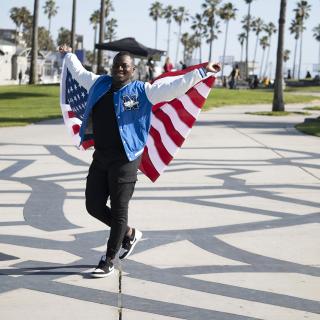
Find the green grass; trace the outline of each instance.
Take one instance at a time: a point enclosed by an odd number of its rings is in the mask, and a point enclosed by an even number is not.
[[[303,109],[308,110],[317,110],[315,111],[319,110],[320,112],[320,106],[313,106],[311,107],[306,107]]]
[[[262,111],[260,112],[244,112],[247,114],[254,115],[271,116],[286,116],[298,114],[299,115],[310,115],[310,113],[306,112],[297,112],[279,111]]]
[[[316,136],[320,137],[320,117],[316,119],[313,120],[315,121],[301,123],[296,125],[296,129],[302,132],[307,134]]]
[[[260,89],[254,90],[233,90],[221,88],[214,88],[211,92],[208,98],[204,107],[204,110],[207,110],[213,107],[219,107],[227,105],[234,105],[267,104],[272,104],[273,98],[273,90],[258,90]],[[316,97],[309,95],[294,95],[287,93],[284,94],[285,99],[285,103],[300,103],[309,102],[317,99]]]
[[[312,86],[296,87],[291,87],[287,86],[285,90],[287,92],[297,92],[301,91],[306,92],[313,92],[320,93],[320,86]]]
[[[26,86],[22,86],[0,86],[0,127],[15,126],[22,126],[39,121],[61,117],[61,113],[59,105],[59,85],[50,85]]]

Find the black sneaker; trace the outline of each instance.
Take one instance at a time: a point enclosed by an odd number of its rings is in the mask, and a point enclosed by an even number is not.
[[[127,258],[132,252],[135,246],[140,239],[141,241],[142,236],[142,232],[137,229],[132,228],[132,236],[130,237],[125,237],[122,244],[122,249],[123,253],[118,257],[121,259]]]
[[[98,265],[91,274],[92,277],[97,278],[101,278],[106,277],[114,273],[114,266],[111,260],[107,259],[106,260],[106,256],[102,256],[100,261]]]

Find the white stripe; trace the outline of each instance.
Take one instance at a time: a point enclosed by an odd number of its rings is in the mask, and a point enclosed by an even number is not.
[[[158,173],[161,174],[163,170],[164,170],[166,166],[161,159],[155,146],[153,137],[150,135],[149,134],[147,143],[148,151],[148,152],[150,160]]]
[[[189,133],[190,129],[179,117],[176,111],[171,105],[167,103],[161,107],[161,110],[167,114],[170,118],[172,123],[173,123],[174,128],[184,137]]]
[[[201,81],[202,82],[200,82],[194,87],[199,93],[202,97],[207,98],[207,97],[209,93],[211,88],[208,87],[205,83]]]
[[[186,111],[196,119],[199,114],[201,109],[194,104],[188,95],[184,95],[178,99],[183,105]]]
[[[178,147],[172,140],[169,135],[168,135],[164,125],[161,121],[152,114],[151,125],[152,127],[158,131],[161,137],[161,140],[163,144],[166,149],[171,155],[172,156],[174,155]]]
[[[142,149],[134,154],[136,155],[134,156],[137,156],[141,154],[142,154],[142,153],[144,150],[144,148]]]

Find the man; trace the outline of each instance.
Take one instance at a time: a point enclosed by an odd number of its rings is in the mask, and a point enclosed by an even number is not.
[[[93,135],[95,150],[87,179],[85,195],[87,212],[111,228],[107,246],[106,255],[102,257],[98,265],[92,273],[92,277],[105,277],[114,272],[113,260],[121,247],[119,259],[123,259],[129,256],[142,235],[140,231],[127,225],[128,219],[128,205],[134,191],[140,159],[146,143],[150,126],[152,105],[164,101],[169,101],[183,94],[205,77],[207,72],[218,72],[221,66],[210,63],[204,68],[196,69],[180,77],[161,84],[152,84],[139,81],[132,81],[135,68],[133,56],[128,52],[120,52],[114,58],[110,76],[106,75],[99,76],[85,70],[79,61],[67,46],[60,46],[59,51],[65,54],[65,63],[69,71],[79,80],[79,84],[85,88],[89,93],[85,111],[80,131],[81,142]],[[110,207],[106,206],[107,201],[110,197]]]

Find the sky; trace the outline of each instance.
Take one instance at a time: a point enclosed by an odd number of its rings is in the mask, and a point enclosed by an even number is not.
[[[149,15],[149,9],[154,0],[113,0],[114,11],[109,17],[117,19],[118,25],[115,38],[134,37],[145,46],[155,47],[155,24]],[[306,22],[306,29],[303,40],[302,75],[308,70],[312,71],[312,65],[318,63],[319,55],[319,43],[314,39],[312,29],[320,23],[320,0],[308,0],[312,7],[309,19]],[[90,15],[100,7],[100,0],[77,0],[77,10],[76,33],[84,36],[84,47],[92,50],[94,36],[93,29],[89,22]],[[235,60],[240,60],[241,49],[237,38],[239,33],[243,32],[241,28],[241,20],[247,13],[247,6],[244,0],[226,0],[222,2],[231,2],[238,9],[236,20],[231,20],[229,26],[228,41],[226,55],[233,56]],[[280,7],[280,0],[254,0],[251,13],[255,17],[260,17],[266,22],[273,22],[277,27]],[[56,0],[58,7],[58,13],[52,20],[51,28],[54,41],[57,37],[58,29],[62,26],[71,30],[72,0]],[[16,28],[9,15],[10,8],[25,6],[32,12],[33,8],[33,0],[0,0],[1,5],[0,14],[0,28]],[[287,0],[286,33],[285,49],[289,49],[291,52],[287,67],[292,68],[295,41],[288,29],[294,16],[293,10],[296,6],[297,0]],[[201,6],[202,0],[161,0],[165,6],[170,4],[174,7],[185,6],[191,16],[201,12]],[[219,61],[222,56],[225,36],[225,25],[222,21],[221,35],[214,43],[212,60]],[[158,49],[167,50],[167,25],[165,20],[160,20],[158,27]],[[174,61],[176,53],[178,24],[172,23],[169,54]],[[275,69],[275,64],[277,41],[277,33],[272,38],[270,53],[271,69]],[[43,12],[43,6],[46,0],[39,0],[40,8],[39,25],[48,27],[48,18]],[[252,60],[255,42],[255,37],[253,32],[250,37],[249,60]],[[208,45],[203,44],[203,50],[202,61],[208,61]],[[191,32],[189,21],[182,26],[182,32]],[[258,48],[257,60],[261,59],[262,49]],[[182,54],[182,45],[180,45],[180,57]]]

